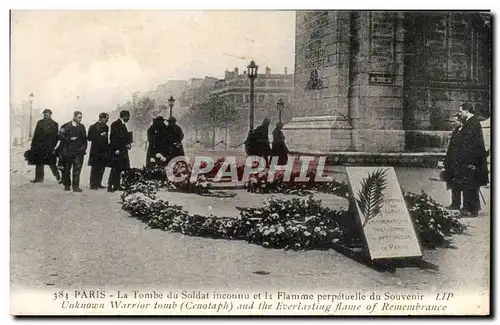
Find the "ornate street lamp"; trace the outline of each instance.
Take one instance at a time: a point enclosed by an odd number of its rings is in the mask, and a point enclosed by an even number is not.
[[[254,126],[254,80],[256,79],[257,75],[258,67],[253,60],[252,60],[248,66],[247,67],[248,69],[247,74],[250,80],[250,103],[249,120],[249,124],[250,130],[253,130]]]
[[[33,93],[30,93],[29,96],[30,113],[29,122],[29,139],[33,138],[32,137],[32,106],[34,98],[35,97]]]
[[[170,109],[170,113],[169,116],[171,119],[172,115],[172,109],[174,105],[175,101],[175,100],[172,95],[168,100],[168,105]]]
[[[283,122],[282,121],[282,111],[284,108],[285,103],[284,102],[282,99],[279,99],[278,103],[277,101],[277,109],[279,112],[279,123]]]

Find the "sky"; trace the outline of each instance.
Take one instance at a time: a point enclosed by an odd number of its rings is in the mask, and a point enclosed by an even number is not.
[[[283,72],[285,65],[291,73],[294,67],[295,33],[295,11],[154,11],[12,11],[11,20],[11,105],[17,107],[31,92],[35,95],[33,108],[51,108],[55,115],[67,118],[77,108],[89,114],[113,110],[117,104],[124,103],[134,91],[146,92],[169,80],[210,76],[222,78],[226,69],[233,70],[236,66],[242,72],[252,58],[260,67],[261,72],[269,65],[272,72]]]

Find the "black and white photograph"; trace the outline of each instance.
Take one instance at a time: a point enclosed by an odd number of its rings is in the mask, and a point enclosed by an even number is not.
[[[493,35],[493,13],[487,10],[172,10],[12,10],[10,16],[10,314],[17,316],[100,316],[104,315],[143,316],[489,316],[492,312],[490,302],[492,279],[491,139]]]

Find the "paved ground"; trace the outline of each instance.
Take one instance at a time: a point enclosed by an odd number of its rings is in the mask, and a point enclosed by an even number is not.
[[[32,184],[28,182],[30,176],[19,152],[13,151],[11,174],[11,283],[13,289],[32,288],[122,287],[168,289],[182,288],[239,290],[260,288],[305,290],[352,289],[444,289],[488,291],[489,281],[489,237],[490,217],[486,207],[478,219],[465,219],[470,225],[469,235],[455,236],[456,249],[441,249],[424,252],[425,260],[440,266],[439,272],[410,269],[400,269],[394,274],[378,272],[332,251],[295,252],[267,249],[240,241],[213,240],[144,229],[144,224],[127,216],[120,208],[119,193],[88,191],[88,167],[83,172],[84,192],[79,194],[65,191],[51,178],[47,167],[46,184]],[[424,189],[443,204],[448,204],[449,194],[442,183],[428,180],[438,175],[434,169],[397,169],[397,174],[403,188],[415,192]],[[194,195],[178,195],[170,199],[197,211],[208,212],[208,200]],[[257,204],[263,197],[239,192],[235,202]],[[224,209],[224,202],[213,202],[211,210],[221,214],[234,212]],[[139,153],[132,158],[134,166],[143,162]],[[482,191],[489,203],[489,188]],[[255,271],[267,271],[269,275],[257,275]],[[334,199],[333,204],[343,205],[342,200]]]

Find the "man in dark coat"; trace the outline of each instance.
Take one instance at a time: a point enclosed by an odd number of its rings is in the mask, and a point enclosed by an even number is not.
[[[271,153],[271,149],[269,141],[269,130],[270,120],[267,118],[265,118],[262,123],[262,124],[252,131],[250,131],[246,142],[247,151],[247,155],[252,156],[258,156],[262,157],[266,160],[266,164],[268,164],[269,157]]]
[[[180,126],[176,124],[176,118],[171,116],[168,120],[168,123],[166,131],[167,139],[167,145],[168,151],[167,164],[173,159],[180,156],[184,156],[184,151],[182,143],[184,136],[183,132]]]
[[[278,122],[275,129],[273,131],[272,155],[272,157],[278,157],[278,165],[286,165],[288,161],[288,155],[289,151],[286,145],[285,141],[285,137],[282,130],[283,126],[283,122]]]
[[[168,155],[167,138],[168,140],[167,130],[168,132],[167,125],[163,122],[165,121],[162,116],[158,116],[153,120],[153,124],[148,128],[147,132],[148,144],[148,148],[146,158],[146,167],[151,167],[154,163],[150,160],[153,160],[158,163],[162,163],[156,157],[157,154],[160,154],[166,159]]]
[[[57,163],[57,158],[55,153],[55,149],[58,141],[58,124],[51,117],[53,112],[49,109],[45,109],[43,112],[43,119],[38,121],[34,133],[31,144],[31,148],[27,158],[28,158],[28,164],[32,165],[36,165],[35,172],[35,179],[30,182],[35,183],[43,182],[44,178],[44,166],[49,165],[52,172],[58,181],[60,180],[60,175],[56,165]]]
[[[122,110],[120,113],[120,118],[112,123],[110,129],[110,139],[111,171],[109,176],[107,188],[108,192],[113,192],[118,190],[122,190],[121,185],[121,173],[130,168],[130,161],[128,152],[131,148],[132,139],[131,135],[128,131],[126,124],[130,119],[130,112],[126,110]]]
[[[468,103],[463,103],[460,108],[459,111],[463,124],[462,128],[458,135],[455,154],[452,158],[455,163],[455,174],[454,176],[463,192],[463,204],[462,215],[473,217],[477,216],[480,209],[479,192],[480,187],[488,184],[488,178],[487,157],[482,130],[479,119],[474,116],[475,111],[473,106]]]
[[[82,118],[82,113],[79,111],[75,111],[73,115],[73,120],[63,125],[60,130],[59,136],[62,143],[61,148],[61,158],[63,161],[63,183],[65,191],[70,191],[72,186],[73,192],[82,192],[80,185],[80,176],[88,143],[87,139],[87,135],[85,127],[81,122]]]
[[[88,139],[91,143],[88,165],[91,166],[90,177],[90,189],[95,190],[105,188],[102,184],[102,180],[106,165],[107,165],[107,160],[109,153],[109,143],[108,138],[109,128],[107,124],[110,116],[106,113],[101,113],[99,116],[99,121],[89,127],[88,135]]]
[[[455,127],[451,135],[447,152],[446,157],[444,162],[445,172],[445,179],[447,187],[451,192],[452,201],[450,206],[448,206],[448,209],[455,210],[460,210],[462,205],[462,191],[459,183],[457,180],[457,174],[455,160],[454,161],[456,154],[458,137],[462,127],[460,114],[455,114],[454,121]]]

